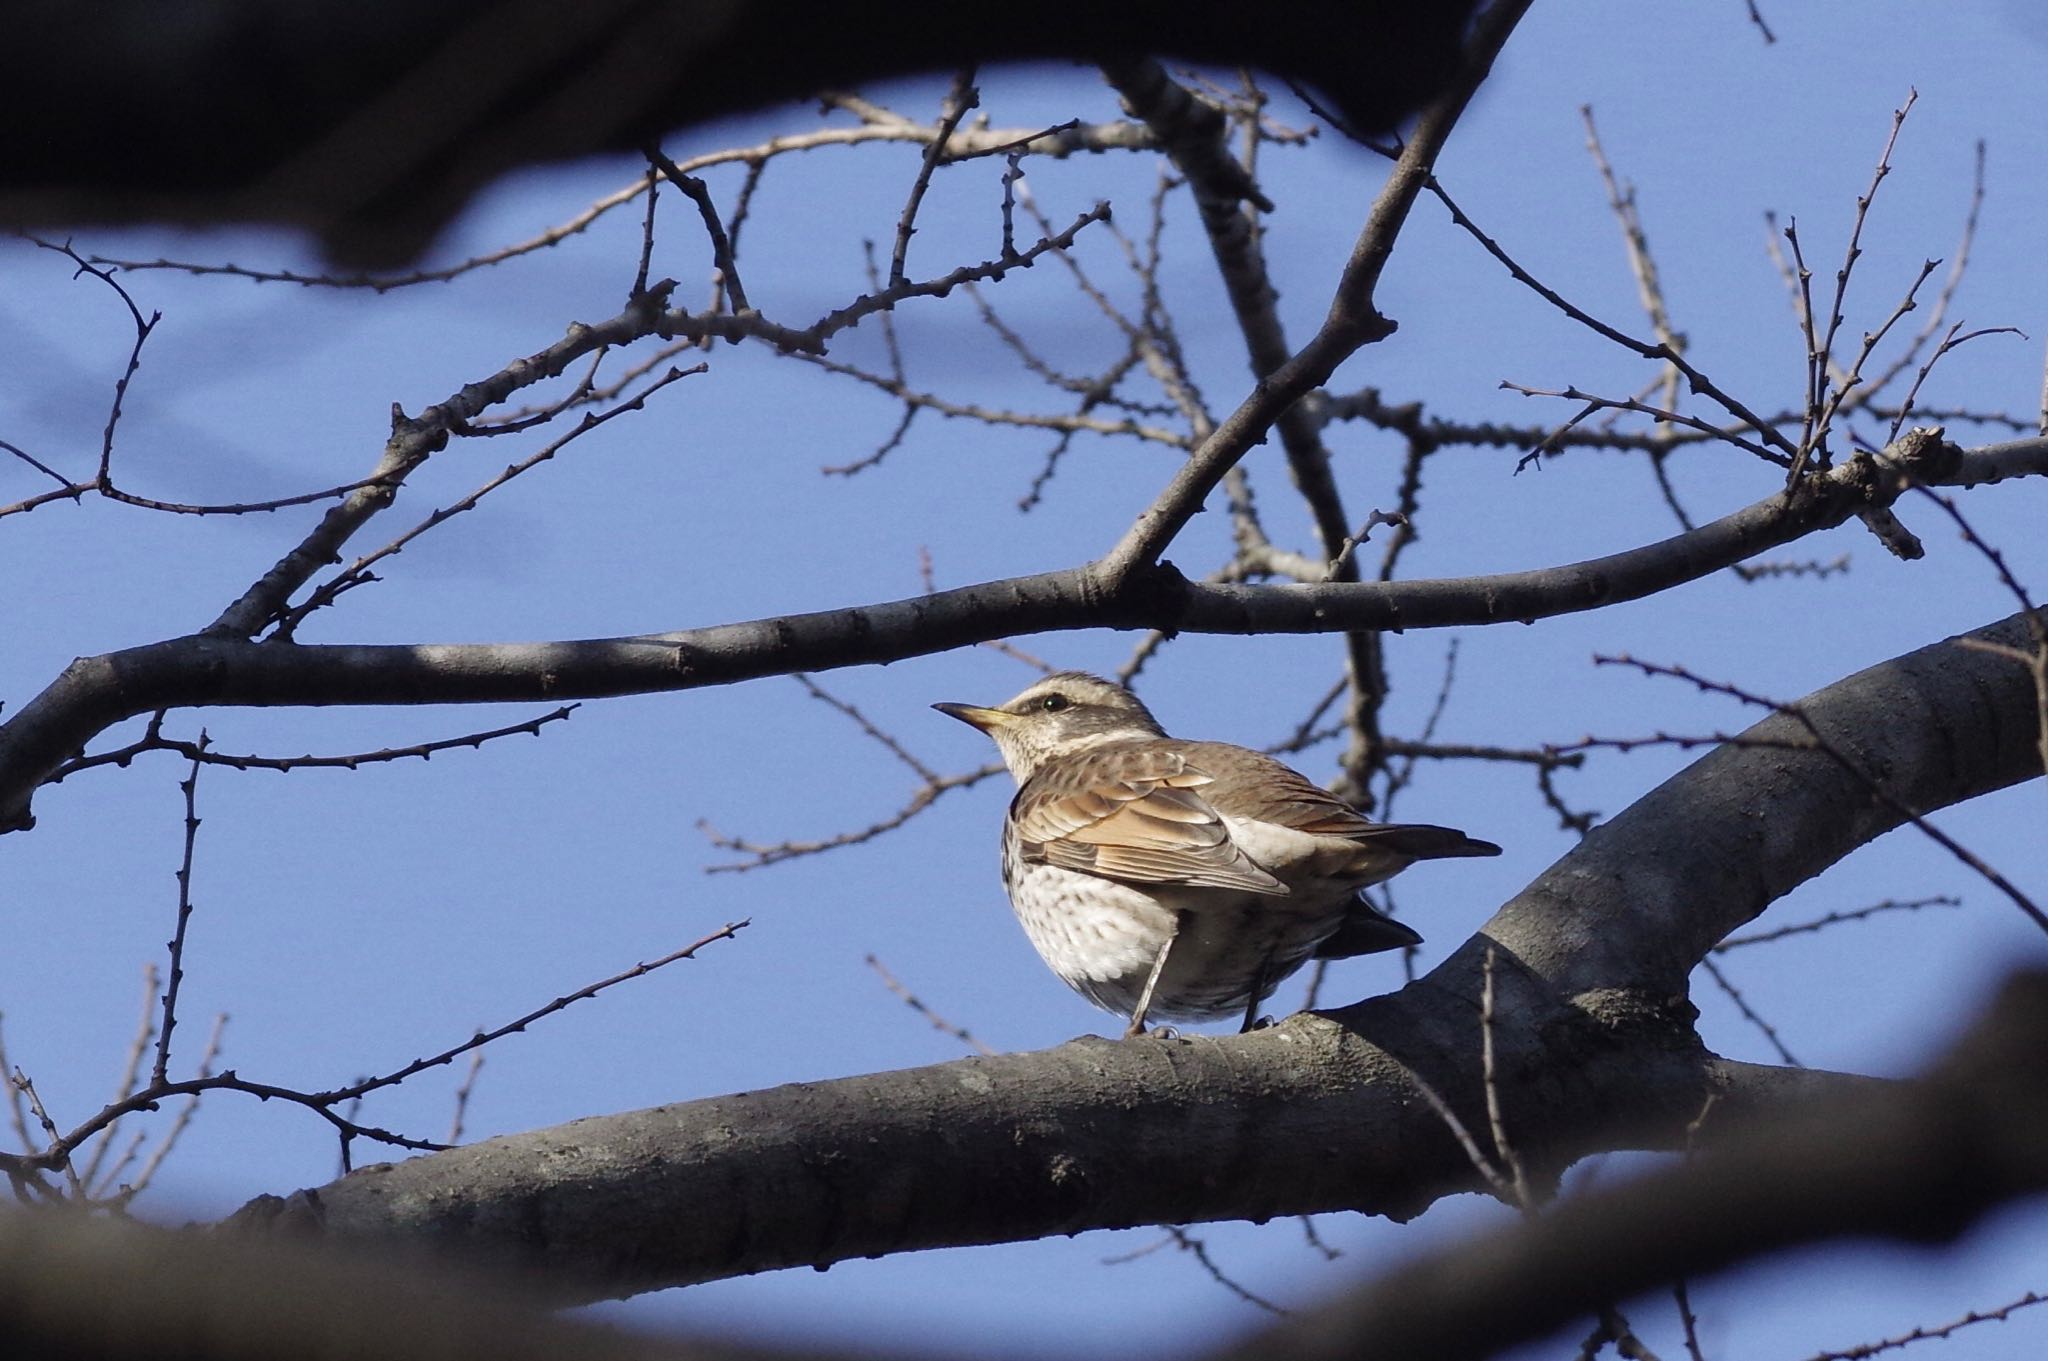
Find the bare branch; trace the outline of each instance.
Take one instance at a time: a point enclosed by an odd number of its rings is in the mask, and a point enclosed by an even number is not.
[[[600,198],[570,218],[528,239],[445,266],[391,273],[312,274],[220,263],[88,257],[91,265],[134,271],[162,269],[198,276],[218,275],[309,287],[364,290],[379,293],[449,280],[556,246],[580,234],[609,213],[639,200],[649,188],[644,176]],[[1021,150],[1030,155],[1064,159],[1077,154],[1151,150],[1155,144],[1148,128],[1122,121],[1098,124],[1071,122],[1049,129],[961,129],[951,137],[949,161]],[[928,145],[936,138],[936,128],[875,110],[877,116],[852,127],[837,127],[776,137],[752,146],[716,150],[676,163],[685,175],[722,165],[741,164],[752,170],[778,157],[828,147],[847,147],[882,142]],[[844,95],[827,97],[827,105],[851,110],[861,102]]]
[[[673,367],[629,397],[601,412],[587,412],[570,430],[523,459],[509,465],[462,498],[429,514],[426,518],[375,551],[360,558],[315,588],[305,600],[278,615],[277,638],[290,638],[308,615],[329,605],[347,591],[376,579],[368,571],[374,564],[399,553],[414,540],[449,520],[475,508],[485,496],[552,458],[571,443],[621,416],[643,410],[648,399],[675,382],[707,371],[701,363],[686,370]]]
[[[1924,1340],[1944,1339],[1968,1327],[1988,1322],[2003,1321],[2016,1312],[2048,1302],[2048,1294],[2030,1291],[2017,1299],[1996,1308],[1971,1311],[1950,1323],[1929,1327],[1917,1327],[1906,1332],[1874,1343],[1858,1345],[1844,1350],[1823,1352],[1810,1357],[1807,1361],[1859,1361]]]
[[[1536,279],[1463,211],[1431,175],[1424,186],[1448,209],[1454,221],[1510,272],[1513,277],[1576,322],[1644,358],[1669,364],[1683,374],[1692,390],[1711,399],[1788,460],[1796,458],[1799,449],[1769,421],[1755,413],[1666,344],[1641,341],[1596,318]]]
[[[911,237],[915,231],[915,219],[934,172],[946,151],[950,140],[967,114],[979,104],[979,92],[974,83],[975,69],[970,66],[957,72],[942,103],[936,134],[928,144],[918,172],[914,179],[897,226],[887,280],[891,288],[905,283],[905,264]],[[1005,236],[1006,250],[1011,246],[1011,237]]]
[[[645,149],[646,158],[673,184],[696,204],[712,247],[715,265],[722,285],[732,301],[732,311],[739,315],[751,311],[740,277],[730,241],[722,224],[708,188],[702,180],[684,172],[654,144]]]
[[[159,976],[154,961],[146,962],[143,971],[143,1000],[135,1032],[129,1046],[118,1083],[112,1099],[118,1101],[127,1098],[135,1089],[141,1077],[142,1066],[155,1036],[155,1019],[158,1003]],[[112,1130],[108,1129],[96,1143],[81,1173],[81,1181],[89,1187],[99,1187],[102,1165],[112,1143]],[[0,1071],[4,1071],[4,1055],[0,1055]]]
[[[239,770],[263,769],[282,772],[300,769],[333,768],[353,770],[362,766],[414,758],[428,760],[436,752],[461,748],[479,749],[486,742],[518,734],[538,735],[543,726],[567,719],[581,704],[568,704],[524,722],[454,737],[368,752],[324,756],[308,754],[295,757],[271,757],[222,753],[200,744],[162,737],[160,715],[143,738],[114,750],[77,758],[54,771],[47,782],[54,784],[82,771],[110,764],[124,768],[138,756],[153,751],[173,752],[199,764],[223,766]]]
[[[1291,1312],[1245,1286],[1227,1274],[1209,1253],[1205,1242],[1177,1226],[1168,1226],[1166,1231],[1177,1247],[1191,1255],[1211,1279],[1234,1296],[1266,1313],[1286,1318]]]
[[[169,944],[167,979],[162,998],[162,1021],[158,1028],[156,1050],[150,1086],[159,1089],[167,1080],[171,1041],[177,1020],[176,1007],[184,976],[183,959],[189,921],[193,910],[191,895],[193,860],[197,834],[201,821],[196,814],[196,783],[201,762],[195,756],[186,778],[179,785],[185,808],[182,860],[175,876],[178,886],[178,898],[173,936]],[[208,744],[207,734],[202,730],[197,746],[202,753]]]
[[[1110,585],[1124,585],[1156,561],[1222,476],[1297,400],[1324,384],[1339,363],[1362,346],[1390,334],[1391,324],[1374,308],[1373,295],[1395,239],[1450,132],[1528,6],[1528,0],[1500,0],[1480,18],[1466,47],[1465,65],[1446,93],[1426,110],[1374,204],[1335,289],[1330,312],[1316,335],[1282,364],[1262,374],[1260,386],[1201,445],[1157,499],[1101,561],[1102,574]]]
[[[972,771],[947,776],[931,775],[896,812],[860,829],[813,840],[787,840],[775,843],[762,843],[717,831],[706,819],[699,819],[697,826],[714,847],[746,855],[745,860],[707,866],[709,873],[741,872],[761,868],[788,860],[861,844],[901,827],[949,791],[971,787],[1007,770],[1002,763],[996,762]]]
[[[199,1108],[201,1095],[195,1091],[180,1105],[168,1129],[163,1131],[150,1155],[130,1182],[113,1194],[114,1204],[125,1207],[148,1188],[189,1127]],[[195,1077],[202,1082],[212,1074],[213,1064],[219,1055],[228,1018],[225,1013],[217,1013],[195,1069]],[[117,1184],[122,1165],[110,1168],[104,1181],[95,1193],[105,1197]],[[110,1137],[114,1128],[110,1124],[102,1135],[102,1141]],[[139,1131],[138,1138],[131,1146],[131,1152],[140,1147]]]
[[[1886,900],[1864,908],[1828,913],[1817,919],[1730,937],[1713,947],[1713,952],[1717,954],[1746,946],[1769,943],[1796,935],[1814,933],[1833,925],[1862,920],[1890,911],[1911,911],[1931,907],[1953,908],[1962,906],[1960,898],[1942,895],[1914,900]]]
[[[988,1056],[996,1052],[965,1028],[954,1023],[937,1013],[899,980],[884,966],[876,955],[869,953],[864,958],[865,963],[878,975],[886,988],[915,1012],[925,1018],[935,1029],[956,1039],[977,1053]]]
[[[245,1080],[232,1070],[181,1081],[157,1080],[126,1098],[110,1104],[67,1134],[60,1134],[37,1102],[31,1085],[24,1089],[49,1139],[43,1150],[20,1155],[0,1154],[0,1171],[14,1177],[45,1169],[60,1168],[77,1183],[70,1161],[73,1151],[130,1114],[156,1108],[165,1099],[217,1091],[231,1091],[297,1105],[323,1117],[340,1135],[344,1173],[351,1167],[350,1148],[356,1138],[421,1152],[441,1151],[445,1146],[355,1121],[352,1110],[367,1094],[392,1086],[525,1028],[545,1017],[621,983],[635,979],[695,955],[707,945],[734,937],[751,922],[734,921],[675,951],[559,997],[498,1028],[477,1035],[432,1057],[416,1060],[398,1069],[327,1091],[314,1092]],[[74,1186],[74,1194],[83,1195],[83,1187]],[[338,1107],[351,1109],[345,1116]]]
[[[706,947],[719,941],[730,940],[752,923],[748,918],[727,924],[674,951],[558,997],[512,1021],[488,1031],[480,1031],[470,1039],[437,1054],[376,1077],[365,1079],[321,1095],[335,1102],[354,1100],[386,1087],[395,1086],[425,1070],[450,1063],[454,1059],[514,1033],[522,1033],[532,1024],[577,1002],[587,1000],[612,987],[645,976],[677,962],[692,959]]]
[[[1700,967],[1735,1006],[1743,1017],[1764,1036],[1785,1065],[1796,1068],[1805,1067],[1790,1051],[1774,1027],[1759,1013],[1753,1009],[1746,998],[1710,957],[1700,962]]]

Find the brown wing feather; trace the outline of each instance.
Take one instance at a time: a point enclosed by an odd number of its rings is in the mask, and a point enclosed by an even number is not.
[[[1220,809],[1234,816],[1277,824],[1318,835],[1351,836],[1376,826],[1348,804],[1279,761],[1258,752],[1226,743],[1185,743],[1190,763],[1224,781],[1228,796],[1215,799]]]
[[[1190,768],[1178,753],[1156,747],[1116,746],[1078,754],[1041,771],[1019,791],[1011,808],[1023,858],[1127,882],[1179,884],[1285,895],[1286,886],[1247,859],[1231,838],[1223,820],[1198,790],[1213,783],[1213,776]]]
[[[1191,763],[1226,780],[1230,796],[1213,800],[1224,811],[1234,816],[1281,824],[1307,833],[1347,838],[1378,854],[1393,854],[1412,860],[1453,857],[1499,855],[1500,847],[1452,829],[1424,824],[1382,824],[1372,822],[1345,802],[1287,766],[1259,752],[1222,743],[1188,743]]]

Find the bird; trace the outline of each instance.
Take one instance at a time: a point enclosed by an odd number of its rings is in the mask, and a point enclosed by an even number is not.
[[[1147,1018],[1208,1020],[1243,1014],[1242,1031],[1253,1030],[1270,991],[1312,958],[1344,958],[1420,943],[1420,934],[1373,909],[1358,893],[1423,859],[1499,855],[1500,847],[1442,826],[1374,823],[1350,805],[1271,756],[1229,743],[1172,739],[1130,689],[1086,672],[1059,670],[995,708],[944,702],[932,707],[992,737],[1017,786],[1002,832],[1001,871],[1015,914],[1043,961],[1073,989],[1104,1010],[1130,1018],[1125,1039],[1145,1033]]]

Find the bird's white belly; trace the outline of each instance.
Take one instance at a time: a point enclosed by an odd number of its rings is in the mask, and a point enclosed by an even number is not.
[[[1013,908],[1029,939],[1047,965],[1065,981],[1099,1005],[1116,1011],[1122,981],[1131,978],[1126,1015],[1161,949],[1174,932],[1177,914],[1141,890],[1071,870],[1043,864],[1021,865],[1016,880],[1009,887]]]
[[[1267,988],[1293,973],[1342,922],[1342,909],[1293,897],[1163,885],[1140,888],[1059,867],[1032,862],[1018,866],[1009,893],[1020,924],[1047,965],[1077,991],[1103,1009],[1127,1016],[1133,1012],[1160,951],[1171,938],[1174,942],[1149,1010],[1155,1017],[1208,1020],[1243,1012],[1262,965]],[[1174,935],[1182,910],[1190,913],[1178,936]]]

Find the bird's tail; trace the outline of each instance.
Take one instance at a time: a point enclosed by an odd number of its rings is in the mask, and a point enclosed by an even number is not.
[[[1493,843],[1471,837],[1456,829],[1424,824],[1381,824],[1352,834],[1351,839],[1374,851],[1395,854],[1413,860],[1441,858],[1498,856],[1502,849]]]

